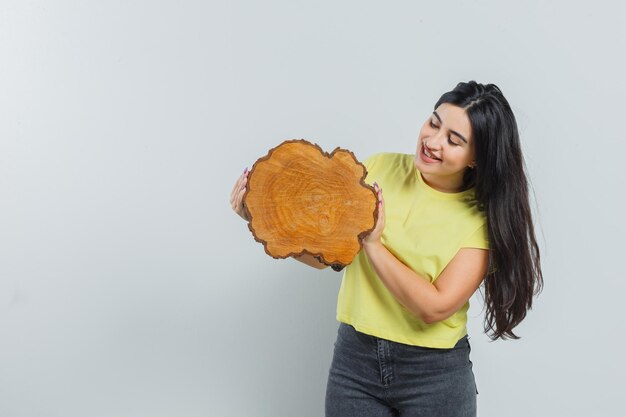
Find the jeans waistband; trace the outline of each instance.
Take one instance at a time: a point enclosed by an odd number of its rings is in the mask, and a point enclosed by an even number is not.
[[[460,338],[452,348],[435,348],[416,345],[412,345],[386,339],[364,333],[357,330],[351,325],[346,323],[340,322],[339,330],[339,335],[343,335],[347,337],[350,337],[363,343],[377,345],[381,343],[388,344],[400,349],[409,350],[424,351],[439,352],[465,348],[469,347],[469,338],[467,334]]]

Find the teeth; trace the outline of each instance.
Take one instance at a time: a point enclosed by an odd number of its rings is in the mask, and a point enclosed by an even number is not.
[[[429,152],[425,146],[424,148],[424,153],[430,158],[439,160],[440,159],[436,157]]]

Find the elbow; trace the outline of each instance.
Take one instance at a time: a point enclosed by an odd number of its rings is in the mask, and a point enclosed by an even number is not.
[[[447,311],[437,310],[432,310],[430,311],[422,311],[419,315],[420,319],[425,323],[430,325],[445,320],[453,314]]]
[[[445,320],[451,317],[458,310],[453,301],[437,293],[437,296],[429,299],[424,302],[419,306],[417,306],[414,310],[419,318],[425,323],[431,325]]]
[[[422,313],[420,319],[425,323],[430,325],[442,320],[437,315],[429,313],[428,314]]]

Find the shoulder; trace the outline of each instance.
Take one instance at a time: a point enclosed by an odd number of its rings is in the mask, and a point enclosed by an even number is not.
[[[488,226],[485,220],[480,225],[473,230],[474,231],[469,232],[462,242],[461,245],[462,248],[469,248],[488,249],[490,248],[490,244],[488,232]]]
[[[485,249],[489,249],[488,224],[487,213],[479,208],[478,202],[475,198],[475,193],[473,192],[467,195],[464,199],[459,202],[464,203],[458,208],[460,217],[465,225],[464,230],[465,237],[462,243],[461,247],[469,247]]]
[[[367,169],[373,169],[378,167],[385,166],[390,164],[399,165],[404,165],[412,162],[413,155],[409,154],[398,153],[390,152],[380,152],[371,155],[364,160],[363,163]]]

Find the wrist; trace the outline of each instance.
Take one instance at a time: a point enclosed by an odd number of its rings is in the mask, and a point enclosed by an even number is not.
[[[379,239],[375,241],[365,241],[362,243],[363,249],[366,253],[367,254],[377,251],[383,247],[382,243]]]

